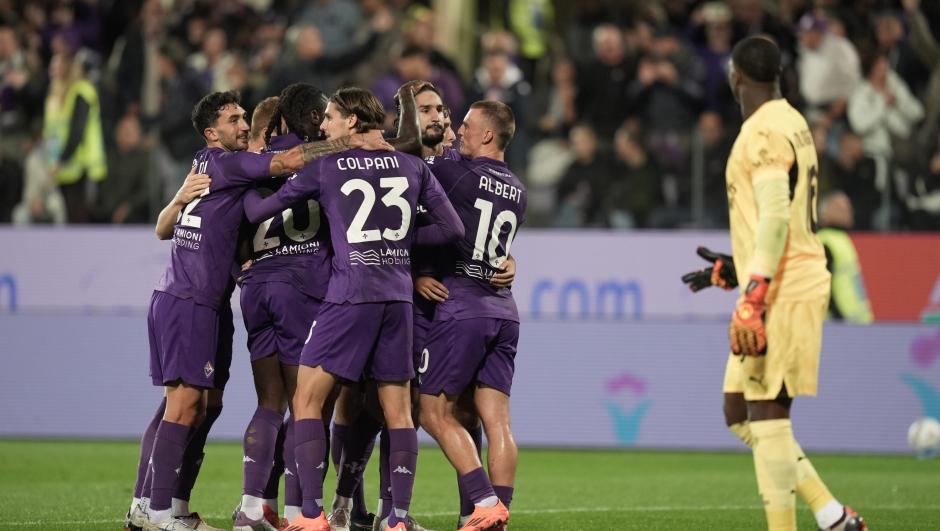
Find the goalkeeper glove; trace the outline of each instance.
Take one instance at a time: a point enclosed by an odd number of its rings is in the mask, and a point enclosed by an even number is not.
[[[766,354],[767,342],[764,320],[766,309],[765,298],[768,292],[770,279],[757,275],[752,274],[744,295],[738,302],[729,327],[729,336],[732,352],[736,355],[743,355],[756,356]]]
[[[697,254],[707,261],[712,262],[714,266],[682,275],[682,280],[694,292],[714,285],[730,291],[738,286],[735,267],[732,256],[714,252],[707,248],[700,246],[697,250]]]

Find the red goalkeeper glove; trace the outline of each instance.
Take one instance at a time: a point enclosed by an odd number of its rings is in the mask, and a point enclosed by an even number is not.
[[[731,290],[738,286],[735,267],[732,256],[714,252],[707,248],[700,246],[697,250],[697,254],[707,261],[712,262],[713,266],[688,273],[682,276],[682,281],[688,285],[691,290],[695,292],[714,285],[726,290]]]
[[[765,298],[768,292],[770,279],[757,275],[752,274],[743,298],[738,302],[729,327],[729,336],[732,352],[736,355],[743,355],[756,356],[766,354],[767,342],[764,320],[766,309]]]

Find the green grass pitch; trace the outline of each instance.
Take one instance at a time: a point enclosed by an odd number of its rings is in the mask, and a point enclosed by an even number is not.
[[[522,450],[510,529],[515,530],[764,530],[762,509],[757,495],[750,456],[744,453],[694,453],[635,451],[576,451]],[[117,530],[131,497],[138,447],[134,442],[0,440],[0,530]],[[920,461],[904,456],[845,456],[821,455],[810,457],[837,497],[859,509],[875,531],[940,529],[940,460]],[[230,513],[241,495],[241,446],[231,443],[210,443],[191,505],[215,525],[230,528]],[[421,448],[412,512],[425,526],[439,530],[454,530],[457,508],[455,474],[437,448]],[[366,485],[370,506],[377,488],[377,464],[371,463]],[[816,529],[810,511],[802,504],[798,514],[800,529]],[[325,492],[333,492],[330,480]]]

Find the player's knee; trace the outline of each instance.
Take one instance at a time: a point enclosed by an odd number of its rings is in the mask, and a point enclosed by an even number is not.
[[[287,410],[287,399],[282,385],[278,384],[273,386],[260,387],[257,389],[258,399],[258,405],[263,408],[272,411],[280,412],[282,414]]]

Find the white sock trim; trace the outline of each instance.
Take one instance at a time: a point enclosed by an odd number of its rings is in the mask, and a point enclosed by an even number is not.
[[[498,497],[494,495],[486,498],[474,504],[483,507],[492,507],[496,506],[499,501]]]
[[[263,500],[263,504],[275,512],[278,512],[279,502],[277,498],[272,498],[274,499],[265,499]]]
[[[241,511],[249,518],[256,520],[263,518],[263,499],[249,495],[243,495],[241,503]]]
[[[834,499],[828,503],[815,513],[815,517],[818,525],[822,530],[827,530],[837,523],[842,517],[844,513],[844,506],[836,500]]]
[[[297,506],[285,505],[284,510],[284,516],[288,521],[292,521],[301,515],[301,507]]]
[[[176,498],[171,498],[171,506],[172,516],[186,516],[190,514],[189,505],[189,501]]]
[[[156,523],[162,523],[167,521],[172,518],[172,513],[171,509],[156,511],[152,509],[148,511],[148,517],[151,522]]]

